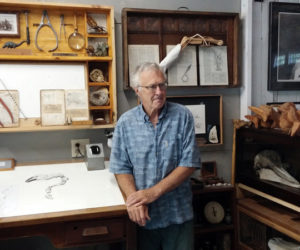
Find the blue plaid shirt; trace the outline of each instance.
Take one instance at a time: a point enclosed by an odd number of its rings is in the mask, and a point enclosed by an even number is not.
[[[200,157],[195,138],[194,124],[193,117],[190,111],[182,105],[174,103],[167,102],[164,106],[157,124],[155,128],[150,121],[148,116],[140,105],[128,111],[121,116],[114,131],[113,140],[113,144],[110,159],[110,172],[117,174],[133,174],[137,190],[149,188],[163,179],[178,166],[191,167],[200,167]],[[149,229],[162,228],[166,227],[172,224],[180,224],[193,218],[192,195],[189,180],[187,180],[175,189],[163,195],[159,199],[148,205],[151,220],[147,222],[145,228]]]

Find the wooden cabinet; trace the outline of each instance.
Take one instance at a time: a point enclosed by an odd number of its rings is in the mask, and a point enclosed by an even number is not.
[[[47,64],[48,63],[54,64],[62,67],[67,64],[81,64],[85,69],[84,84],[89,96],[89,120],[85,122],[74,122],[68,125],[58,126],[40,126],[37,118],[20,119],[19,126],[12,128],[1,128],[0,132],[9,132],[64,129],[74,129],[106,127],[113,127],[116,121],[117,114],[116,103],[116,86],[114,24],[114,8],[109,6],[74,4],[50,3],[32,3],[0,0],[1,13],[17,13],[15,22],[19,29],[19,33],[15,38],[1,33],[0,45],[5,48],[0,48],[0,59],[1,63],[12,62],[16,64],[31,63]],[[7,48],[8,44],[18,44],[23,41],[26,41],[16,48]],[[72,46],[72,36],[81,36],[82,39],[75,40],[75,46]],[[27,26],[29,30],[30,43],[27,43]],[[65,75],[65,81],[68,81],[68,75]],[[0,89],[6,89],[1,84]],[[50,23],[53,28],[46,26]],[[27,19],[25,13],[28,10]],[[92,98],[97,98],[93,102]],[[6,86],[8,90],[10,86]],[[60,89],[64,89],[63,85]]]
[[[239,87],[238,72],[238,33],[239,17],[238,13],[202,12],[179,10],[175,11],[167,10],[142,9],[124,8],[122,12],[123,42],[123,51],[124,67],[123,65],[124,74],[125,88],[130,88],[129,59],[129,45],[158,45],[159,62],[164,59],[167,53],[167,45],[175,45],[181,42],[182,38],[186,36],[190,37],[198,34],[202,36],[208,36],[223,41],[227,49],[228,77],[228,85],[222,86],[215,85],[210,87]],[[201,85],[199,78],[199,68],[197,68],[197,87],[207,87]],[[199,66],[199,58],[197,56],[198,64]],[[142,57],[137,59],[142,59]]]
[[[81,221],[66,223],[65,242],[65,246],[70,245],[70,246],[87,244],[109,241],[123,241],[126,237],[126,219],[120,220],[122,219],[118,218],[117,219]]]
[[[235,199],[235,190],[232,186],[218,187],[205,187],[202,189],[197,189],[197,185],[194,185],[193,188],[194,222],[195,228],[194,227],[195,235],[195,249],[218,249],[231,250],[235,249],[235,220],[234,215],[235,211],[235,207],[234,203]],[[224,211],[224,218],[218,223],[212,223],[208,222],[204,214],[205,207],[208,203],[213,201],[214,203],[215,201],[221,205]],[[215,215],[220,211],[214,210]]]
[[[292,137],[285,133],[279,130],[269,129],[257,129],[249,127],[243,127],[235,130],[235,135],[233,149],[233,174],[236,188],[237,200],[237,214],[238,242],[239,249],[268,249],[267,243],[273,237],[280,237],[292,242],[294,241],[300,243],[300,225],[299,218],[300,214],[299,197],[299,189],[280,183],[268,180],[264,180],[259,177],[254,168],[255,163],[254,159],[257,154],[265,150],[271,150],[279,153],[282,162],[277,162],[278,167],[282,164],[289,167],[289,171],[298,181],[300,176],[299,159],[300,136]]]

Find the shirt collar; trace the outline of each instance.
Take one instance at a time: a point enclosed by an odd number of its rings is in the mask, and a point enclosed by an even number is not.
[[[138,107],[138,119],[143,121],[145,122],[149,122],[149,117],[145,111],[144,110],[142,105],[141,103]],[[168,103],[166,102],[162,109],[162,110],[159,116],[159,120],[160,120],[166,115],[168,107]]]

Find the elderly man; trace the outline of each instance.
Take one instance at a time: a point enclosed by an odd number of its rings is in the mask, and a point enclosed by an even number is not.
[[[166,92],[167,84],[165,75],[156,63],[142,63],[135,71],[131,84],[142,104],[128,111],[120,117],[114,132],[110,161],[110,171],[114,173],[121,189],[126,197],[126,204],[128,213],[131,220],[139,225],[138,231],[139,249],[144,250],[193,250],[193,220],[192,195],[190,187],[189,178],[196,168],[200,168],[200,158],[195,139],[194,123],[192,115],[188,109],[179,104],[166,102]]]

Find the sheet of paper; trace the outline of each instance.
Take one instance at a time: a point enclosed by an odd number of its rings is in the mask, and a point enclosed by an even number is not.
[[[197,86],[197,66],[196,51],[196,47],[194,46],[188,46],[183,50],[181,51],[178,58],[168,69],[168,82],[169,86]],[[177,45],[167,45],[167,53],[168,53]]]
[[[144,62],[152,62],[159,63],[159,45],[128,45],[128,52],[129,76],[129,80],[132,79],[133,74],[135,70],[138,65]]]
[[[67,120],[76,121],[82,121],[87,120],[89,119],[88,100],[87,92],[84,88],[80,90],[65,90],[66,115],[67,119]]]
[[[198,105],[186,105],[187,108],[191,111],[194,118],[195,130],[195,134],[205,134],[206,132],[206,123],[205,110],[205,106],[204,104],[200,104]]]
[[[41,121],[43,126],[58,125],[64,125],[66,121],[65,110],[65,91],[63,90],[41,90],[40,94],[41,96]]]
[[[210,47],[199,47],[199,56],[200,78],[200,85],[228,85],[228,75],[227,52],[227,46],[212,46]]]

